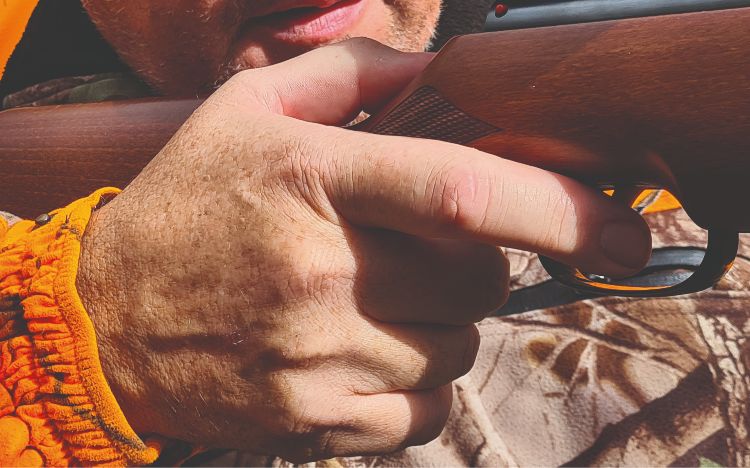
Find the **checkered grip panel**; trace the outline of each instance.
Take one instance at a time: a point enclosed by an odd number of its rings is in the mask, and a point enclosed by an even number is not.
[[[385,119],[374,127],[370,132],[387,135],[406,136],[440,140],[460,144],[465,144],[482,137],[498,131],[498,129],[465,113],[446,100],[432,87],[426,86],[416,91],[388,114]]]

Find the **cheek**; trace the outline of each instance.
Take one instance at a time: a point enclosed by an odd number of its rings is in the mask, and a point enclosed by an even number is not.
[[[437,27],[441,6],[441,0],[384,0],[392,9],[395,15],[392,30],[391,45],[402,50],[423,50],[428,43]]]
[[[149,46],[156,46],[162,49],[169,48],[171,52],[177,55],[192,55],[194,60],[208,59],[210,57],[200,56],[208,50],[221,51],[223,56],[215,57],[217,61],[222,59],[229,45],[233,40],[241,21],[241,14],[237,7],[240,2],[232,1],[205,1],[185,0],[171,6],[157,2],[150,7],[151,13],[148,23],[141,28],[147,38],[153,41]]]

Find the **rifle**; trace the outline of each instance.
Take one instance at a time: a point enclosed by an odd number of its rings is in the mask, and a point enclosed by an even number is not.
[[[543,258],[544,267],[558,280],[584,292],[634,296],[665,296],[698,291],[714,285],[731,266],[737,250],[739,232],[750,232],[750,209],[736,212],[735,205],[746,196],[745,185],[750,159],[750,0],[577,0],[501,4],[488,19],[489,29],[509,29],[457,37],[448,42],[425,70],[379,113],[358,126],[356,130],[443,140],[470,146],[499,156],[564,174],[589,184],[629,194],[648,188],[665,188],[679,198],[692,220],[710,232],[706,255],[692,276],[679,276],[679,284],[656,284],[646,275],[617,281],[588,274]],[[0,208],[31,217],[105,185],[125,186],[161,148],[201,101],[143,101],[61,106],[0,112],[0,166],[6,174],[0,190]],[[576,10],[586,22],[575,23]]]

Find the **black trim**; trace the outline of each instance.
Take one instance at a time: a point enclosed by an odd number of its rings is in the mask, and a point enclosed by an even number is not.
[[[620,280],[616,280],[584,274],[575,268],[565,265],[543,256],[539,257],[540,262],[550,275],[562,283],[579,290],[607,296],[640,297],[660,297],[673,296],[698,292],[709,288],[718,282],[731,267],[739,248],[739,233],[732,231],[709,229],[708,234],[708,241],[705,255],[700,264],[691,275],[684,275],[679,278],[663,276],[664,280],[661,284],[653,282],[649,277],[655,273],[650,267],[655,258],[653,253],[648,266],[639,274]],[[633,289],[622,289],[617,286],[627,286]],[[674,282],[678,279],[682,280],[678,283]]]
[[[643,286],[655,286],[680,283],[688,279],[695,272],[700,270],[706,258],[706,249],[698,247],[665,247],[654,249],[648,265],[638,274],[619,283]],[[562,306],[583,300],[596,298],[618,296],[619,294],[608,294],[602,291],[582,290],[564,284],[554,279],[546,281],[512,291],[506,304],[494,312],[491,316],[507,316],[525,312]],[[710,288],[710,283],[705,286]]]
[[[506,303],[490,315],[500,317],[513,315],[535,310],[548,309],[602,296],[587,292],[580,292],[555,280],[551,279],[537,284],[512,291]]]

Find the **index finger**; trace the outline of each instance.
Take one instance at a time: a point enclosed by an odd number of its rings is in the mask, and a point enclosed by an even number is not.
[[[443,142],[410,138],[352,133],[344,137],[352,140],[351,144],[341,146],[361,148],[357,154],[336,155],[335,177],[329,179],[328,195],[334,207],[348,220],[357,225],[390,229],[425,237],[463,239],[533,251],[582,268],[586,271],[619,276],[633,273],[645,265],[650,254],[650,232],[644,220],[628,207],[570,178],[534,167],[507,160],[470,148]]]

